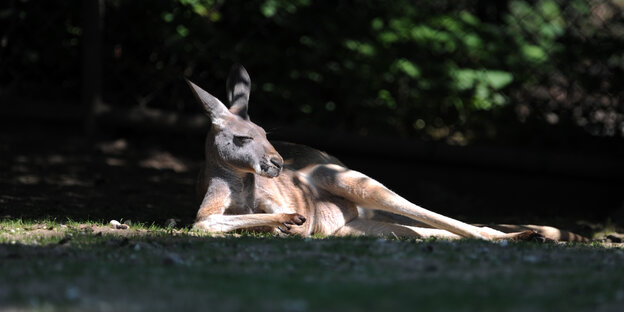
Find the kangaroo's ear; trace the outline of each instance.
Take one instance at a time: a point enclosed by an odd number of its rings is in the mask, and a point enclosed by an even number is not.
[[[235,64],[230,71],[226,84],[226,89],[228,100],[230,104],[230,112],[238,115],[242,118],[248,120],[249,118],[247,113],[250,94],[250,89],[251,83],[249,75],[243,66],[239,64]]]
[[[189,85],[198,102],[202,104],[205,112],[210,118],[213,125],[219,125],[223,123],[225,117],[230,114],[225,105],[215,97],[210,94],[192,82],[185,78],[186,81]]]

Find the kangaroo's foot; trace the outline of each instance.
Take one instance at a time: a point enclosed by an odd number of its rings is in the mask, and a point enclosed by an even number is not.
[[[543,243],[550,242],[554,242],[554,240],[546,238],[546,237],[539,233],[533,230],[528,230],[520,232],[507,234],[505,235],[509,235],[509,239],[515,241],[525,241]]]

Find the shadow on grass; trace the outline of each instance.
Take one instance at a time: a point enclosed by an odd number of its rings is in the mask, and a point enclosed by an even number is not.
[[[440,240],[419,241],[372,238],[282,238],[266,235],[226,235],[214,237],[178,230],[143,228],[122,231],[95,224],[84,226],[55,224],[52,228],[12,227],[22,229],[8,235],[14,240],[3,238],[0,247],[0,308],[68,310],[207,310],[229,311],[253,309],[260,311],[372,310],[401,309],[449,310],[464,309],[487,311],[514,310],[548,311],[563,309],[573,311],[601,308],[608,310],[624,304],[624,251],[620,248],[606,248],[589,245],[541,245],[530,243],[492,243],[471,240],[452,242]]]

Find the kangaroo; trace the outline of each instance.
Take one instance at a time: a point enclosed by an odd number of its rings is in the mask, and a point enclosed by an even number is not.
[[[186,79],[196,99],[210,118],[211,126],[205,141],[205,163],[201,169],[197,185],[197,192],[201,202],[193,228],[210,232],[228,232],[241,229],[250,229],[307,236],[316,234],[340,236],[359,235],[390,236],[423,238],[436,237],[452,239],[463,238],[474,238],[486,240],[528,240],[543,239],[543,235],[550,239],[576,238],[575,234],[562,232],[550,227],[522,226],[501,227],[505,232],[487,227],[471,225],[428,210],[410,202],[387,188],[379,182],[359,172],[349,169],[336,158],[326,153],[306,146],[283,142],[269,142],[264,130],[250,120],[248,113],[251,79],[244,67],[235,64],[227,79],[226,86],[229,109],[218,99]],[[358,209],[372,209],[401,215],[419,222],[422,226],[411,226],[370,220],[358,213]]]

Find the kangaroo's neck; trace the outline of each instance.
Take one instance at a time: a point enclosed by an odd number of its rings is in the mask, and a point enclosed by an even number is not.
[[[255,193],[255,175],[251,173],[242,172],[235,170],[224,162],[217,154],[206,151],[206,161],[204,177],[208,183],[207,192],[209,196],[217,193],[221,194],[226,193],[229,197],[227,201],[230,205],[227,205],[225,213],[239,214],[240,213],[249,213],[254,209]]]

